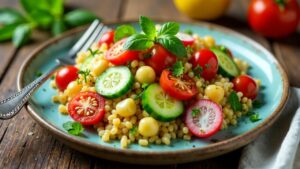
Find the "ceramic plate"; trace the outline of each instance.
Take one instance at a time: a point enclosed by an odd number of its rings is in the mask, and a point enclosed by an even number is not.
[[[121,149],[119,145],[119,141],[115,141],[108,143],[103,142],[94,129],[85,129],[83,138],[70,135],[63,129],[62,124],[67,121],[71,120],[70,116],[63,115],[57,111],[58,104],[54,104],[50,99],[57,93],[49,85],[50,79],[35,92],[27,106],[28,111],[33,118],[42,126],[48,130],[59,139],[66,144],[78,150],[101,158],[130,163],[157,164],[184,163],[208,158],[223,154],[236,149],[250,142],[270,126],[279,115],[287,99],[288,91],[288,82],[286,74],[273,55],[256,42],[240,34],[226,28],[211,24],[205,23],[181,23],[181,30],[190,29],[201,36],[208,35],[213,36],[218,44],[222,44],[229,47],[233,53],[235,57],[240,58],[248,62],[251,66],[250,73],[253,77],[261,79],[263,87],[258,96],[263,99],[265,103],[262,107],[254,111],[260,114],[261,120],[257,122],[253,123],[246,117],[240,119],[238,125],[219,132],[211,138],[205,139],[192,139],[191,141],[177,140],[172,141],[171,146],[161,145],[151,145],[148,147],[142,147],[137,144],[131,144],[128,149]],[[79,28],[68,32],[56,38],[50,40],[40,46],[30,55],[21,68],[18,79],[18,83],[19,89],[36,78],[36,72],[45,72],[51,68],[55,62],[55,58],[64,56],[70,48],[79,38],[85,28]],[[137,22],[130,22],[134,27],[138,28]],[[114,28],[117,24],[107,24]]]

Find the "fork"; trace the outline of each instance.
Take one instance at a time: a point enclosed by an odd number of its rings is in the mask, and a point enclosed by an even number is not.
[[[36,89],[40,87],[54,72],[58,68],[65,65],[71,65],[75,64],[74,58],[75,60],[76,54],[80,51],[86,51],[92,44],[100,39],[103,33],[109,29],[97,20],[94,20],[93,22],[74,46],[68,52],[67,56],[57,58],[55,66],[47,72],[42,75],[38,78],[33,81],[18,92],[15,93],[9,97],[1,101],[0,102],[0,119],[9,119],[15,116],[22,108],[29,99]]]

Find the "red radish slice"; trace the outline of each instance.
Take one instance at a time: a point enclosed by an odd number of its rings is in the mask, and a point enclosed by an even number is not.
[[[215,102],[205,99],[200,99],[195,103],[191,106],[188,109],[185,115],[185,123],[189,129],[191,133],[198,137],[203,138],[211,136],[217,132],[218,131],[219,131],[222,125],[223,118],[223,114],[221,109]]]
[[[190,45],[191,46],[194,42],[195,41],[193,37],[190,35],[185,33],[179,32],[176,34],[176,38],[177,37],[183,42],[184,46],[186,46]]]

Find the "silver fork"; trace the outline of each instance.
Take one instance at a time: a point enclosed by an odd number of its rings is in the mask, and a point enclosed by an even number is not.
[[[68,56],[57,58],[56,60],[56,64],[53,68],[36,79],[25,87],[20,91],[15,93],[9,97],[1,101],[0,102],[0,119],[9,119],[16,115],[21,109],[29,99],[35,90],[43,84],[53,73],[56,69],[64,65],[71,65],[75,64],[74,59],[76,55],[79,51],[86,51],[92,44],[94,42],[98,41],[100,38],[102,33],[106,31],[108,28],[101,23],[100,24],[99,20],[95,20],[86,31],[78,41],[70,50],[67,55]]]

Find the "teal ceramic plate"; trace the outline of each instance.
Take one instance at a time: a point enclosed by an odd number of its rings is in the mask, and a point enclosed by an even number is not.
[[[51,102],[51,99],[57,92],[49,87],[50,79],[34,93],[27,107],[29,113],[40,125],[44,127],[66,144],[80,151],[96,156],[107,159],[131,163],[156,164],[184,163],[213,157],[231,151],[249,143],[271,125],[279,115],[287,99],[288,93],[288,82],[286,74],[273,55],[257,43],[250,39],[229,29],[206,23],[181,23],[181,29],[190,29],[201,36],[208,35],[213,36],[218,44],[222,44],[229,47],[236,57],[240,58],[246,61],[251,65],[250,74],[256,78],[261,79],[263,87],[258,96],[263,97],[265,104],[260,109],[254,110],[260,114],[261,120],[255,123],[250,122],[248,118],[242,118],[237,125],[220,132],[211,138],[207,139],[198,139],[194,138],[192,141],[174,140],[170,146],[160,145],[151,145],[148,147],[142,147],[136,144],[132,144],[128,149],[121,149],[119,145],[119,141],[108,143],[103,142],[93,129],[86,129],[84,132],[84,137],[78,137],[67,134],[61,126],[65,122],[72,119],[68,116],[58,113],[57,109],[58,105]],[[50,69],[55,63],[55,58],[65,55],[68,50],[77,40],[86,28],[79,28],[68,32],[59,37],[50,40],[42,45],[32,53],[23,65],[20,71],[18,79],[19,89],[36,78],[36,72],[44,72]],[[113,28],[118,24],[107,24]],[[132,24],[137,28],[137,23],[129,22]]]

